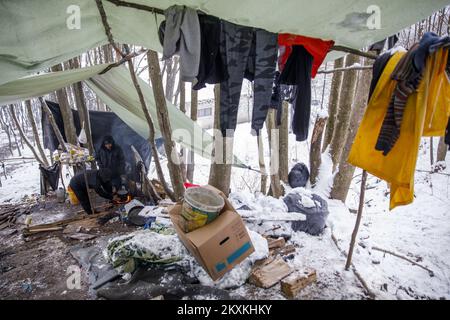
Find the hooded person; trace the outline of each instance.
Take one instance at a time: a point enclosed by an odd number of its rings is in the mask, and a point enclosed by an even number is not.
[[[82,207],[86,213],[90,214],[94,213],[91,206],[88,193],[87,188],[94,189],[97,194],[106,199],[113,200],[113,194],[111,182],[111,177],[112,177],[110,169],[100,169],[96,170],[86,170],[86,173],[88,186],[86,186],[86,182],[83,171],[75,175],[70,181],[70,187],[74,192]]]
[[[113,186],[117,189],[119,188],[121,181],[121,175],[125,175],[125,159],[123,151],[121,147],[116,144],[112,136],[105,136],[103,139],[102,144],[96,155],[96,160],[99,168],[106,169],[106,168],[111,170],[111,181]]]

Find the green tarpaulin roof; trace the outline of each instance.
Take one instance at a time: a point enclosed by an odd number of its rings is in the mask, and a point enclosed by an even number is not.
[[[164,9],[174,4],[184,4],[235,23],[263,28],[273,32],[284,32],[334,40],[338,44],[358,49],[385,38],[426,17],[448,4],[448,0],[323,0],[319,1],[303,0],[180,0],[176,1],[164,0],[131,0],[133,2]],[[0,84],[17,79],[69,59],[94,47],[107,43],[102,23],[94,0],[0,0]],[[104,5],[115,41],[142,46],[161,52],[157,34],[159,22],[163,20],[163,16],[132,8],[118,7],[108,1],[103,0]],[[368,17],[367,8],[374,4],[380,9],[381,29],[370,30],[366,24]],[[71,15],[67,11],[73,4],[80,8],[80,29],[69,29],[66,22]]]

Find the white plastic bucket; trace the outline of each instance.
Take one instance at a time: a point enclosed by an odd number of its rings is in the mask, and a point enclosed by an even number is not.
[[[215,220],[225,205],[224,199],[218,194],[212,190],[202,187],[193,187],[187,189],[185,193],[184,198],[182,213],[184,231],[189,232],[201,227]]]

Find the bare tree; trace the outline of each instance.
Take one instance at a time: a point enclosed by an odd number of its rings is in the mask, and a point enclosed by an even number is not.
[[[8,140],[8,144],[11,155],[12,156],[14,155],[13,150],[12,142],[11,137],[11,128],[9,124],[6,121],[3,116],[3,112],[4,108],[0,109],[0,121],[1,129],[4,130],[7,136]]]
[[[88,109],[86,105],[86,101],[82,82],[77,82],[72,85],[80,121],[80,122],[84,128],[86,134],[87,140],[87,144],[90,154],[93,155],[95,151],[93,142],[92,138],[90,121]],[[71,60],[71,68],[75,69],[80,68],[80,64],[79,57],[75,57],[75,58]]]
[[[170,175],[176,198],[181,199],[184,194],[183,178],[180,166],[180,160],[173,141],[172,140],[172,133],[163,87],[157,51],[149,50],[147,56],[149,67],[149,72],[152,89],[154,94],[157,113],[160,130],[164,139],[164,144],[167,156]]]
[[[330,152],[333,163],[333,172],[339,161],[342,150],[344,144],[350,116],[355,90],[357,79],[357,71],[351,70],[344,72],[344,76],[343,76],[338,108],[336,112],[336,116],[333,134],[330,144]],[[346,67],[349,67],[359,62],[359,57],[353,54],[349,54],[346,58]]]
[[[31,101],[26,99],[25,104],[27,110],[27,114],[30,122],[33,133],[34,139],[36,143],[36,145],[40,155],[40,158],[45,166],[48,167],[49,165],[48,161],[46,157],[45,153],[39,138],[39,135],[36,123],[34,118],[31,103]]]
[[[343,72],[334,72],[333,75],[331,85],[331,90],[328,103],[328,112],[329,116],[327,121],[322,150],[324,151],[328,146],[331,140],[333,135],[337,111],[339,103],[339,97],[343,76]],[[334,69],[341,68],[343,67],[345,57],[337,59],[334,63]]]
[[[12,105],[9,105],[10,114],[19,132],[19,133],[26,144],[30,149],[32,152],[36,160],[41,164],[45,166],[45,165],[44,161],[40,158],[37,152],[29,140],[26,136],[20,124],[15,112],[15,106],[11,104]]]
[[[283,182],[288,183],[289,161],[289,146],[288,142],[289,128],[289,103],[286,101],[282,101],[282,109],[281,124],[279,127],[279,161],[280,171],[279,169],[280,178]]]
[[[438,146],[437,155],[437,161],[440,162],[445,161],[446,156],[448,149],[448,147],[445,142],[445,137],[440,137]]]
[[[333,185],[330,194],[331,198],[340,200],[345,202],[355,169],[347,160],[358,128],[363,116],[367,104],[368,96],[372,74],[371,70],[362,70],[359,74],[356,93],[351,112],[350,120],[345,134],[344,143],[341,154],[337,173],[334,177]]]
[[[69,104],[67,94],[65,88],[62,88],[58,90],[57,89],[56,93],[61,113],[63,119],[64,127],[64,131],[67,142],[68,142],[74,145],[78,145],[76,132],[71,108]],[[51,68],[53,72],[62,71],[62,67],[60,63]]]
[[[197,120],[198,106],[198,91],[196,90],[191,89],[191,111],[190,109],[191,117],[192,121],[196,122]],[[191,149],[189,152],[189,161],[188,161],[186,177],[188,181],[193,182],[194,172],[194,167],[195,169],[194,162],[194,153]]]
[[[280,181],[279,164],[279,154],[280,142],[279,131],[276,125],[276,114],[274,109],[269,109],[266,120],[266,126],[268,133],[270,156],[270,189],[269,194],[276,198],[282,197],[283,193]]]
[[[325,117],[318,115],[316,119],[311,141],[310,154],[309,160],[310,162],[310,181],[312,185],[315,185],[321,164],[321,146],[323,133],[325,125],[327,121],[327,117]]]
[[[225,194],[228,195],[229,193],[231,177],[231,164],[228,162],[224,162],[224,158],[232,157],[225,151],[233,149],[233,139],[223,138],[220,132],[220,84],[216,84],[214,88],[214,99],[215,103],[214,108],[214,141],[213,158],[211,163],[208,183],[220,190]]]

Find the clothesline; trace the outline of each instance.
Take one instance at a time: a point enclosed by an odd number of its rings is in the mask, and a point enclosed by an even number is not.
[[[117,6],[121,6],[151,12],[157,14],[164,15],[164,10],[157,8],[145,5],[132,2],[125,1],[119,0],[104,0],[111,3]],[[331,50],[344,52],[353,54],[372,59],[376,59],[378,56],[375,54],[348,47],[340,45],[334,45]]]
[[[357,70],[365,70],[374,68],[371,66],[350,66],[352,67],[347,67],[339,68],[328,70],[320,70],[316,73],[321,74],[328,74],[336,72],[344,71]]]

